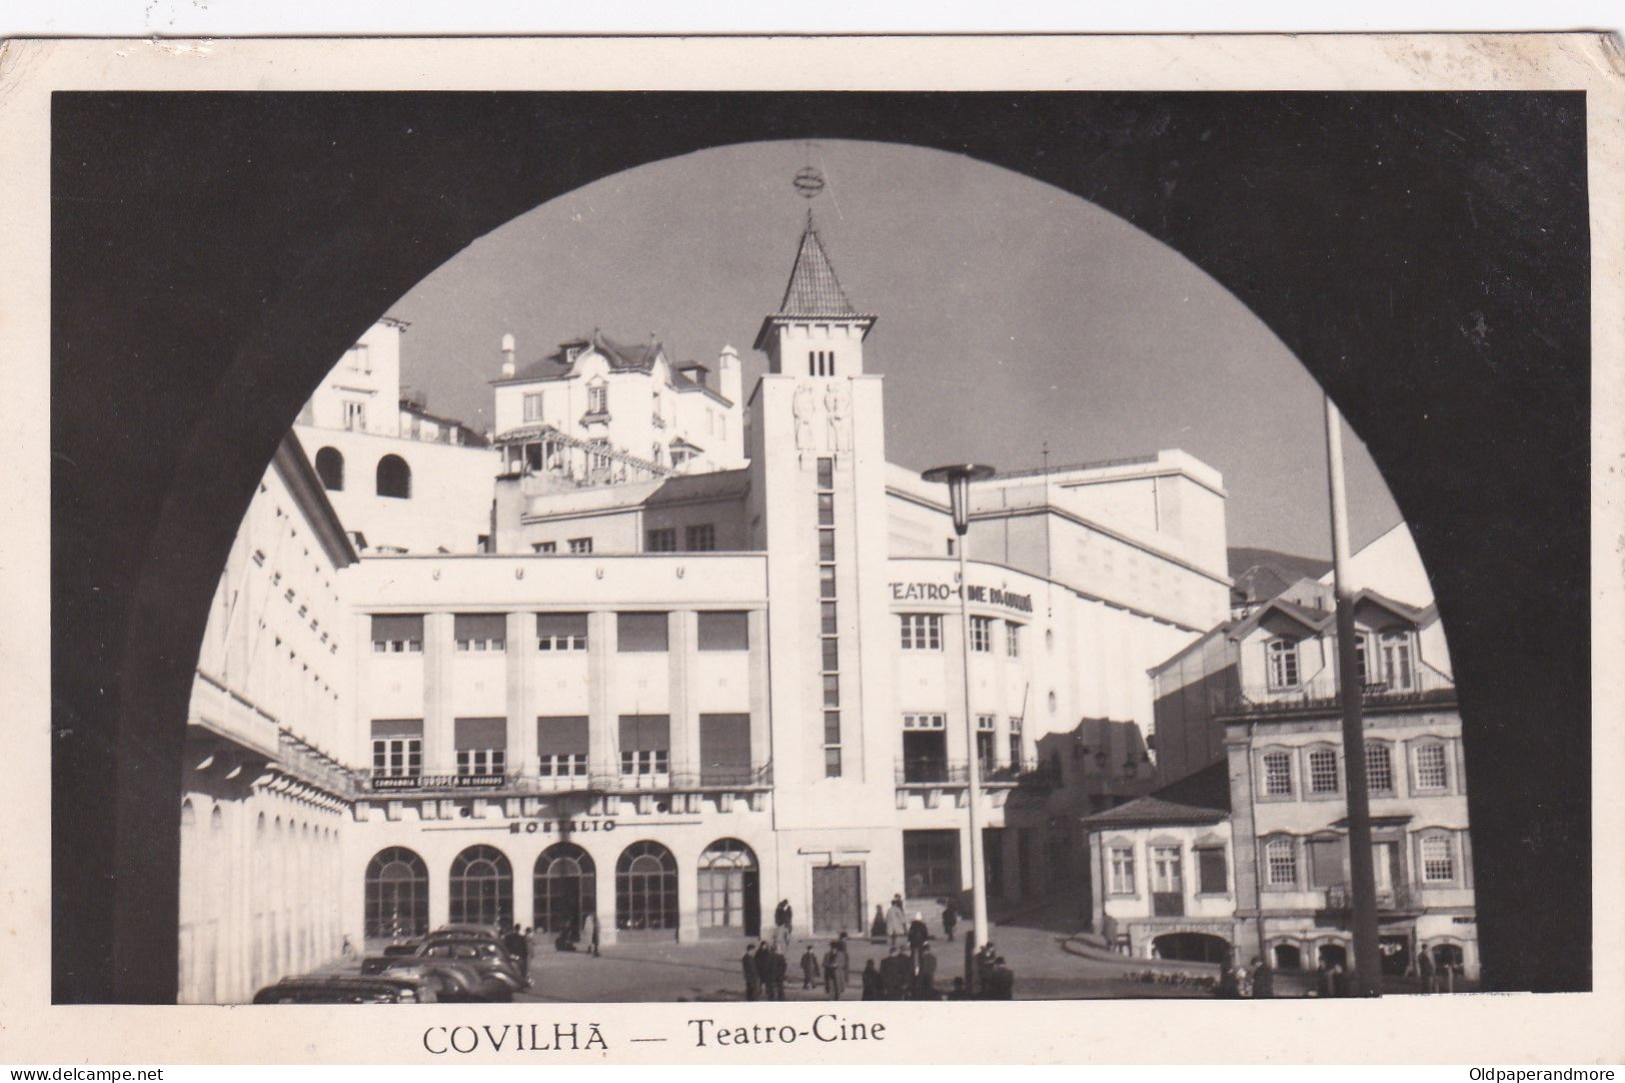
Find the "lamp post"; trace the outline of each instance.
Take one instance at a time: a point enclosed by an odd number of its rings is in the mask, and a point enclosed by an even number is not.
[[[969,488],[972,482],[986,479],[995,473],[991,466],[976,464],[954,464],[929,469],[921,475],[926,482],[944,482],[948,485],[959,566],[961,637],[963,655],[963,707],[968,756],[967,767],[967,802],[969,810],[970,860],[973,919],[971,935],[977,951],[986,945],[988,921],[985,885],[983,881],[984,852],[980,820],[980,770],[975,723],[971,708],[969,656],[971,649],[965,538],[968,526]],[[975,991],[973,967],[967,963],[966,989]]]

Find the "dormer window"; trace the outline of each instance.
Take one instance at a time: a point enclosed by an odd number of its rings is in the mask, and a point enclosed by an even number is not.
[[[1403,690],[1412,688],[1414,683],[1413,651],[1411,634],[1407,631],[1382,632],[1378,640],[1384,678],[1389,688]]]
[[[1266,652],[1268,667],[1268,686],[1272,689],[1290,689],[1297,688],[1299,684],[1299,670],[1298,643],[1294,640],[1280,638],[1271,640],[1267,645]]]

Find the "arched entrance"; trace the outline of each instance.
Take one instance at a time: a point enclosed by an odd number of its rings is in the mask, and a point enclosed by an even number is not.
[[[451,923],[486,924],[504,926],[512,921],[512,872],[510,863],[502,852],[490,846],[478,845],[466,849],[455,858],[451,866],[449,919]]]
[[[1272,951],[1273,963],[1276,970],[1302,970],[1302,952],[1298,945],[1291,943],[1280,943],[1275,945]]]
[[[1157,957],[1170,960],[1223,964],[1229,960],[1230,943],[1218,935],[1187,931],[1163,934],[1153,939],[1153,947]]]
[[[626,848],[618,858],[616,870],[616,929],[623,934],[649,934],[668,939],[678,927],[678,903],[677,864],[669,849],[653,841],[640,841]]]
[[[534,897],[533,924],[536,930],[551,933],[579,933],[583,918],[596,912],[596,869],[591,856],[579,846],[568,842],[560,842],[543,851],[536,860],[533,876]]]
[[[761,918],[758,862],[751,848],[737,839],[725,838],[712,843],[700,856],[698,871],[697,921],[701,930],[717,935],[733,934],[753,938],[760,936]]]
[[[344,487],[344,458],[341,452],[331,446],[324,446],[316,452],[314,463],[318,475],[324,488],[330,491],[342,491]]]
[[[364,900],[364,937],[396,939],[420,936],[429,930],[428,903],[428,869],[422,858],[412,850],[402,847],[389,847],[377,853],[368,864],[365,875]]]
[[[1348,969],[1348,951],[1346,945],[1336,942],[1326,942],[1317,947],[1317,966],[1329,966],[1336,965]]]

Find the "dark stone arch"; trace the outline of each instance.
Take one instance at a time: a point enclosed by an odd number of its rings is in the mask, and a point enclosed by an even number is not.
[[[387,454],[380,458],[376,468],[376,495],[402,499],[410,499],[412,495],[412,473],[409,464],[399,455]]]
[[[342,491],[344,487],[344,456],[335,448],[326,445],[316,452],[314,466],[324,488],[330,491]]]
[[[53,793],[54,997],[60,1001],[173,1001],[181,745],[191,666],[219,569],[272,449],[329,366],[397,297],[468,243],[540,202],[628,167],[728,142],[809,137],[888,140],[970,154],[1096,202],[1183,253],[1253,309],[1327,388],[1368,446],[1414,532],[1451,632],[1473,778],[1476,880],[1497,885],[1478,905],[1487,988],[1590,988],[1589,292],[1584,95],[1577,93],[1376,94],[862,93],[222,94],[59,93],[53,96],[52,437],[54,711]],[[85,470],[72,451],[93,446],[119,470]],[[111,792],[104,815],[83,816],[77,794]],[[233,245],[197,245],[197,237],[234,237]]]

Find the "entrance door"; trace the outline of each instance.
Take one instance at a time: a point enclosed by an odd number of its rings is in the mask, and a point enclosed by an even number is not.
[[[835,934],[843,931],[856,934],[863,930],[860,870],[857,866],[827,866],[812,869],[813,907],[813,931],[822,934]]]
[[[1386,976],[1402,976],[1407,972],[1414,954],[1411,949],[1412,938],[1408,935],[1380,935],[1379,940],[1379,951],[1381,963],[1381,973]]]
[[[761,917],[759,873],[755,868],[743,872],[743,929],[745,937],[758,940],[761,934]]]

